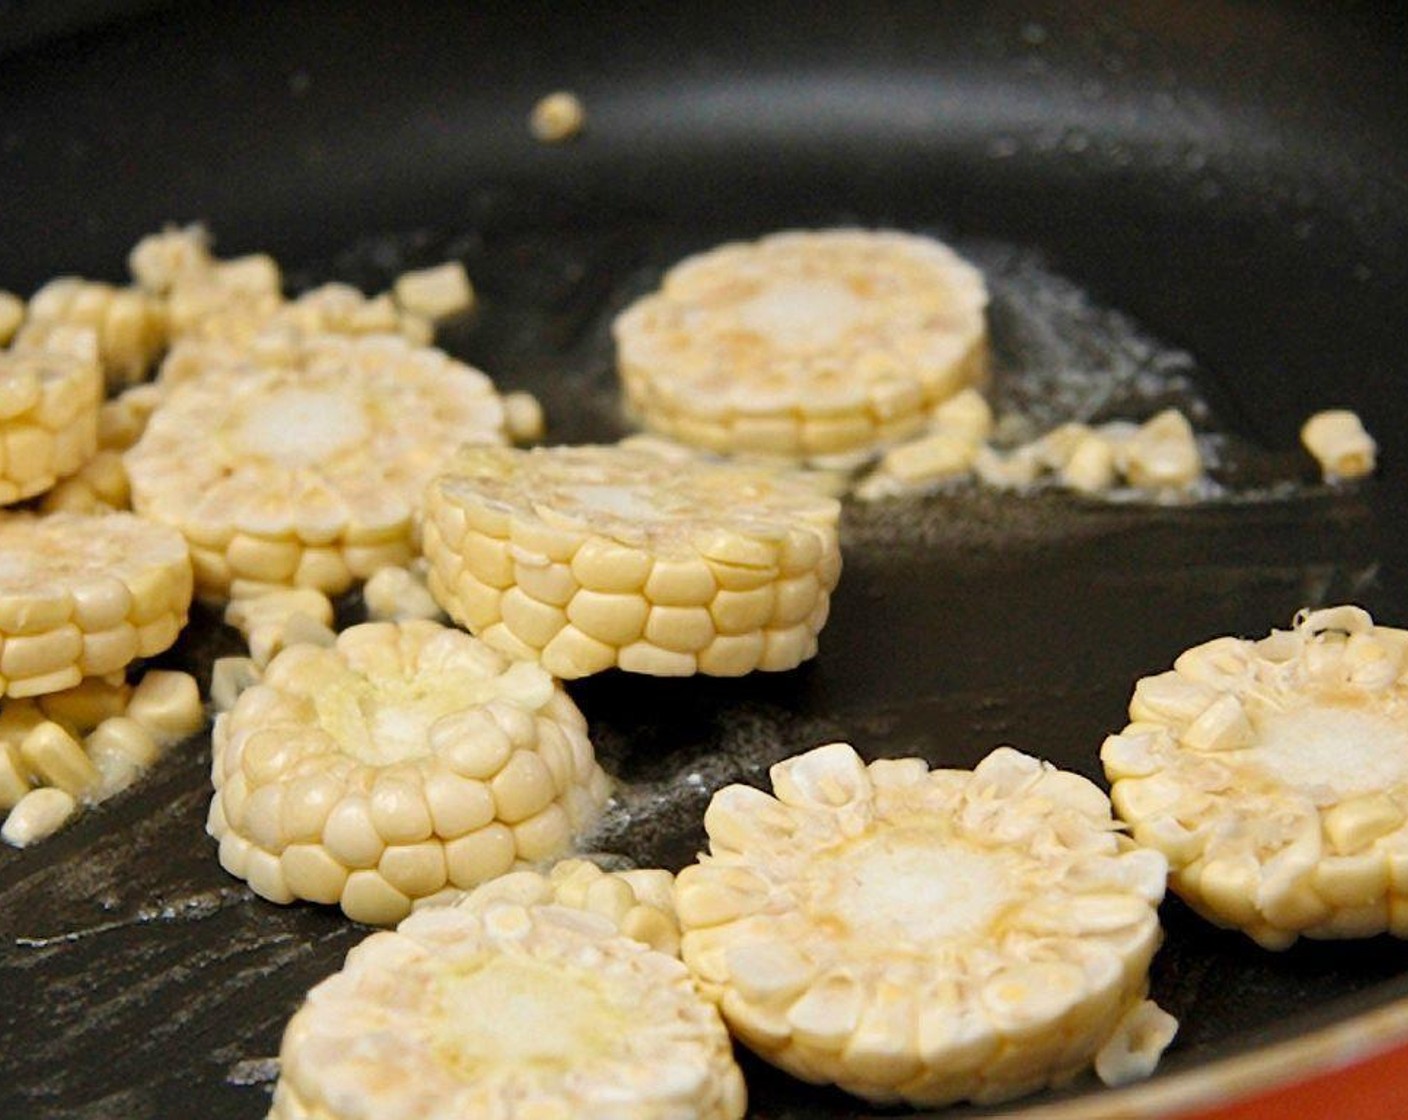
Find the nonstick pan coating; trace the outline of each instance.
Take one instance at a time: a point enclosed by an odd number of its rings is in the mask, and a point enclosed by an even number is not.
[[[969,765],[1003,741],[1098,779],[1098,744],[1121,724],[1133,679],[1165,668],[1182,648],[1221,633],[1262,634],[1305,605],[1354,599],[1387,623],[1408,624],[1408,410],[1401,333],[1408,320],[1408,41],[1394,6],[1186,3],[712,5],[599,9],[513,5],[116,5],[123,18],[92,23],[92,5],[59,5],[73,16],[0,40],[0,286],[25,293],[61,272],[119,280],[126,248],[167,221],[207,221],[223,254],[273,251],[300,285],[341,278],[378,291],[399,269],[460,257],[480,290],[480,312],[442,338],[452,352],[543,398],[558,442],[617,437],[609,318],[684,253],[781,227],[855,224],[927,230],[948,238],[990,270],[999,376],[1039,386],[1043,362],[1075,367],[1092,394],[1105,375],[1143,384],[1178,378],[1228,452],[1226,497],[1192,507],[1099,503],[1056,494],[1001,498],[970,489],[872,509],[848,508],[843,534],[846,568],[817,660],[793,673],[731,681],[659,681],[612,674],[573,685],[605,762],[628,792],[601,845],[643,863],[684,864],[702,844],[700,816],[711,789],[735,779],[762,784],[769,762],[835,737],[850,739],[869,757],[920,754],[941,765]],[[206,836],[208,738],[175,750],[144,782],[34,850],[0,854],[0,1117],[259,1117],[268,1106],[270,1064],[287,1016],[365,932],[319,907],[266,905],[220,871]],[[1303,945],[1272,955],[1169,902],[1152,987],[1183,1027],[1151,1087],[1193,1085],[1222,1061],[1408,1006],[1408,958],[1400,941]],[[1294,444],[1299,421],[1330,404],[1358,409],[1381,444],[1380,474],[1348,491],[1323,488]],[[745,1058],[756,1118],[870,1115],[843,1094],[802,1086]],[[529,139],[525,115],[539,95],[574,88],[589,108],[588,132],[572,145],[548,148]],[[165,662],[207,675],[211,659],[238,646],[213,612],[203,610]],[[1014,1107],[1114,1107],[1122,1098],[1089,1079]]]

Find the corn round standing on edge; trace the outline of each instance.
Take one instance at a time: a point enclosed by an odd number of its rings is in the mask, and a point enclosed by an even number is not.
[[[47,491],[61,479],[78,471],[97,451],[98,416],[103,394],[103,376],[97,360],[93,333],[68,329],[51,337],[55,350],[0,350],[0,505],[9,505]]]
[[[583,717],[567,695],[539,666],[511,661],[462,631],[426,621],[358,624],[339,634],[333,647],[299,644],[282,650],[214,725],[212,776],[215,791],[206,828],[220,843],[220,863],[265,898],[284,904],[297,898],[340,906],[354,920],[387,925],[409,913],[412,901],[452,887],[467,888],[519,866],[565,854],[573,835],[589,825],[609,795],[609,781],[596,762]]]
[[[611,668],[658,676],[739,675],[756,670],[787,670],[814,655],[842,564],[837,539],[838,502],[775,472],[674,459],[611,446],[518,449],[466,447],[427,490],[422,536],[431,592],[452,617],[493,646],[517,657],[537,659],[554,677],[577,678]]]
[[[842,229],[777,233],[754,243],[731,243],[681,262],[666,272],[659,290],[637,301],[614,321],[618,368],[629,404],[646,426],[680,441],[721,453],[758,452],[801,458],[881,448],[920,432],[933,405],[985,379],[987,363],[986,288],[981,274],[940,242],[911,234]]]
[[[1301,442],[1316,460],[1326,481],[1334,482],[1359,478],[1374,472],[1376,466],[1377,444],[1365,429],[1359,415],[1348,409],[1331,409],[1315,413],[1305,421],[1300,431]]]
[[[1223,636],[1183,652],[1169,671],[1138,681],[1129,707],[1131,724],[1105,741],[1101,755],[1115,807],[1138,842],[1169,857],[1172,889],[1216,924],[1242,930],[1267,949],[1285,949],[1301,935],[1316,938],[1366,937],[1387,931],[1408,938],[1408,631],[1379,626],[1360,607],[1340,606],[1299,613],[1291,630],[1276,630],[1258,641]]]
[[[1117,831],[1106,796],[1091,782],[1008,748],[996,749],[972,771],[935,769],[915,758],[864,763],[850,745],[834,742],[778,764],[770,771],[775,796],[738,784],[718,791],[705,814],[710,852],[675,879],[683,959],[739,1039],[768,1061],[809,1082],[832,1083],[871,1101],[933,1106],[962,1099],[996,1102],[1067,1080],[1107,1051],[1106,1073],[1115,1077],[1148,1070],[1172,1035],[1169,1020],[1139,1037],[1125,1028],[1141,1021],[1149,962],[1161,938],[1156,909],[1165,888],[1166,862],[1159,853],[1139,849]]]
[[[210,597],[225,597],[234,579],[306,587],[336,595],[387,564],[407,564],[413,555],[413,521],[424,487],[462,440],[503,441],[503,406],[486,375],[437,351],[413,346],[391,336],[344,337],[325,335],[302,338],[288,363],[261,365],[251,359],[232,367],[213,366],[174,386],[126,458],[134,509],[178,528],[190,541],[198,591]]]
[[[18,514],[0,517],[0,696],[25,697],[71,688],[88,676],[101,676],[119,671],[136,658],[150,656],[170,647],[184,625],[192,596],[192,571],[186,542],[176,531],[125,512],[99,515],[55,514],[39,518]]]
[[[450,891],[418,901],[416,909],[424,905],[451,905],[480,911],[493,904],[509,902],[524,906],[555,905],[589,912],[610,921],[617,931],[668,955],[678,957],[680,936],[673,898],[674,875],[666,870],[653,868],[607,871],[584,857],[561,860],[546,871],[523,870],[508,873],[486,882],[468,892]]]
[[[285,1031],[270,1120],[416,1120],[430,1116],[519,1120],[740,1120],[746,1109],[746,1091],[718,1012],[698,994],[681,962],[618,934],[606,919],[557,907],[527,907],[501,901],[482,910],[437,907],[413,914],[393,932],[376,933],[349,951],[342,970],[314,988]]]

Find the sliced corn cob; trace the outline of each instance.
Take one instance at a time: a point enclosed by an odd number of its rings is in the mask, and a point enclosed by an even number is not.
[[[89,677],[70,689],[29,699],[7,700],[0,712],[0,812],[9,812],[2,838],[21,847],[50,835],[75,815],[81,806],[100,803],[130,785],[166,748],[198,730],[204,724],[204,713],[195,679],[186,673],[152,670],[133,689],[119,672],[107,677]]]
[[[18,331],[24,319],[25,311],[25,302],[11,292],[0,290],[0,347],[7,346]]]
[[[354,920],[387,925],[409,913],[412,900],[452,887],[467,888],[527,863],[563,854],[574,832],[587,827],[606,799],[609,783],[594,757],[581,715],[563,690],[536,665],[512,662],[463,632],[426,621],[360,624],[340,633],[331,649],[305,643],[284,648],[215,723],[212,774],[215,791],[207,831],[220,842],[220,863],[266,899],[285,903],[297,898],[339,905]]]
[[[1300,612],[1289,631],[1276,630],[1259,642],[1223,636],[1182,653],[1169,671],[1138,681],[1130,704],[1130,725],[1104,742],[1102,758],[1118,814],[1131,825],[1135,840],[1168,856],[1173,889],[1211,921],[1244,931],[1265,948],[1282,949],[1302,935],[1315,938],[1366,937],[1386,931],[1408,938],[1408,631],[1379,626],[1357,606]]]
[[[1118,834],[1105,796],[1094,784],[1006,747],[994,751],[972,771],[930,770],[921,758],[864,763],[850,746],[836,742],[778,764],[770,770],[775,796],[735,784],[716,793],[705,815],[710,853],[676,877],[682,958],[738,1038],[768,1061],[807,1081],[837,1084],[866,1100],[931,1106],[967,1098],[982,1103],[1004,1100],[1068,1078],[1087,1066],[1146,992],[1148,964],[1161,938],[1156,909],[1165,889],[1166,861]]]
[[[136,445],[125,454],[135,508],[148,517],[177,527],[190,540],[199,591],[213,597],[225,597],[235,579],[311,588],[335,595],[389,563],[405,565],[413,555],[412,521],[426,485],[462,440],[503,441],[503,407],[486,375],[435,350],[412,347],[396,337],[372,336],[356,339],[322,334],[300,339],[293,364],[263,366],[248,358],[232,367],[212,366],[173,387]]]
[[[49,282],[30,298],[24,323],[13,340],[15,349],[42,350],[52,348],[54,331],[76,328],[91,330],[97,338],[99,360],[108,386],[121,386],[144,380],[167,344],[167,324],[164,305],[137,288],[117,288],[105,283],[64,276]]]
[[[545,143],[561,143],[572,139],[581,133],[586,121],[585,107],[575,94],[565,91],[556,91],[543,97],[534,105],[529,118],[529,129],[534,138]]]
[[[116,673],[137,657],[151,656],[171,646],[184,625],[192,594],[192,571],[186,542],[173,530],[126,513],[98,515],[55,514],[40,518],[12,514],[0,522],[0,695],[29,696],[75,687],[83,677]]]
[[[458,261],[450,261],[438,266],[403,273],[394,280],[392,291],[396,304],[402,309],[431,321],[448,318],[465,313],[473,307],[475,297],[473,289],[463,264]]]
[[[557,907],[526,907],[500,902],[482,911],[440,907],[412,915],[395,932],[376,933],[349,952],[342,971],[315,987],[286,1029],[270,1120],[407,1120],[431,1116],[523,1120],[739,1120],[747,1106],[743,1081],[716,1010],[698,996],[680,962],[618,934],[607,920]]]
[[[967,386],[984,381],[987,366],[986,291],[981,274],[938,241],[894,232],[831,230],[774,234],[754,243],[733,243],[681,262],[666,273],[660,290],[634,303],[614,323],[619,369],[629,403],[646,426],[684,442],[719,452],[756,452],[803,457],[884,447],[923,430],[930,408]]]
[[[613,446],[539,448],[527,451],[488,447],[466,448],[428,489],[422,545],[431,566],[428,586],[450,615],[496,648],[517,657],[538,659],[553,676],[573,679],[614,667],[652,675],[739,675],[755,670],[788,670],[814,655],[842,564],[836,536],[839,503],[774,472],[679,460]]]
[[[363,598],[369,619],[396,621],[410,619],[443,620],[444,614],[427,586],[428,568],[423,558],[418,558],[405,567],[389,566],[375,572],[363,587]]]
[[[67,328],[50,339],[60,350],[0,350],[0,506],[12,504],[50,489],[57,481],[78,471],[97,449],[98,414],[104,390],[91,332]]]
[[[610,921],[617,931],[658,951],[678,958],[680,934],[673,899],[674,875],[662,869],[641,869],[606,871],[588,859],[573,858],[557,862],[546,873],[532,870],[512,871],[466,892],[449,891],[420,901],[417,905],[449,905],[481,911],[493,904],[508,902],[524,906],[556,905],[590,912]]]
[[[1326,481],[1331,482],[1362,477],[1372,473],[1376,465],[1377,445],[1365,429],[1357,414],[1347,409],[1333,409],[1315,413],[1303,424],[1300,435],[1303,445],[1315,458]]]

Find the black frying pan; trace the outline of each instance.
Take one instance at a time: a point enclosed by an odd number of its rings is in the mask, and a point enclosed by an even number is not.
[[[710,5],[611,8],[421,4],[111,4],[122,19],[100,20],[103,4],[0,5],[0,286],[26,293],[59,272],[119,280],[126,248],[167,221],[205,220],[224,255],[268,249],[304,284],[342,278],[378,291],[398,270],[457,256],[480,288],[481,313],[443,338],[451,351],[544,398],[557,441],[619,435],[607,326],[612,315],[684,253],[777,228],[855,223],[937,231],[991,268],[1000,383],[1059,358],[1097,387],[1105,371],[1191,376],[1204,426],[1225,436],[1227,497],[1195,508],[1108,505],[1056,494],[998,499],[971,489],[846,516],[844,574],[818,659],[794,673],[732,681],[662,681],[611,675],[573,685],[606,765],[627,783],[631,820],[618,815],[601,844],[642,862],[680,867],[702,843],[699,819],[710,789],[734,779],[762,784],[768,763],[831,738],[848,737],[868,756],[921,754],[941,765],[968,765],[1003,741],[1098,778],[1098,744],[1121,724],[1131,682],[1216,633],[1261,634],[1303,605],[1355,599],[1385,622],[1408,623],[1408,410],[1401,338],[1408,314],[1408,44],[1398,6],[1185,2]],[[173,753],[143,783],[33,851],[0,851],[0,1117],[259,1117],[267,1107],[268,1067],[288,1015],[365,932],[320,907],[266,905],[221,872],[203,831],[208,745],[203,736]],[[1089,1078],[1029,1106],[1145,1112],[1196,1098],[1208,1077],[1286,1045],[1394,1017],[1408,1002],[1408,955],[1399,941],[1304,945],[1272,955],[1168,902],[1153,993],[1184,1025],[1145,1097],[1110,1094]],[[1330,404],[1359,409],[1382,446],[1379,476],[1346,492],[1322,488],[1294,445],[1299,420]],[[754,1117],[861,1116],[868,1110],[842,1094],[803,1086],[748,1060]],[[590,125],[578,143],[549,149],[530,140],[524,119],[536,97],[561,86],[583,95]],[[238,642],[201,610],[168,662],[197,669]],[[1267,478],[1296,483],[1271,497]]]

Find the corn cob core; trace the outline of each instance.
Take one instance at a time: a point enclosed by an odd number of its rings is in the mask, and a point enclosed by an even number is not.
[[[1136,841],[1163,852],[1171,862],[1171,887],[1196,909],[1219,925],[1241,929],[1266,948],[1283,949],[1302,935],[1318,938],[1366,937],[1386,931],[1408,937],[1408,631],[1379,626],[1357,606],[1301,612],[1291,630],[1277,630],[1257,641],[1222,636],[1180,654],[1171,671],[1139,680],[1129,707],[1131,724],[1104,742],[1102,757],[1116,811],[1131,825]]]
[[[78,471],[97,451],[98,414],[103,394],[103,380],[90,335],[82,331],[77,348],[60,339],[53,340],[63,349],[45,350],[0,351],[0,505],[9,505],[48,490],[60,479]]]
[[[413,553],[413,517],[426,484],[461,440],[502,441],[503,408],[486,375],[437,351],[413,347],[393,337],[349,338],[327,335],[302,338],[285,364],[212,365],[172,388],[136,445],[125,454],[134,509],[178,528],[190,540],[199,592],[222,598],[236,579],[313,588],[335,595],[387,564],[407,564]]]
[[[619,932],[669,955],[678,957],[679,931],[673,898],[674,875],[663,869],[636,869],[608,872],[587,859],[574,858],[560,861],[546,871],[522,870],[497,877],[466,893],[452,891],[420,901],[425,905],[449,905],[478,910],[506,901],[525,906],[556,905],[589,912],[610,921]]]
[[[618,934],[606,919],[565,909],[498,902],[481,911],[442,907],[414,914],[392,932],[376,933],[349,952],[342,971],[315,987],[285,1030],[271,1120],[410,1120],[429,1116],[548,1120],[737,1120],[745,1112],[745,1089],[725,1031],[714,1008],[699,997],[681,963]]]
[[[54,514],[41,518],[11,514],[0,521],[0,693],[15,698],[73,688],[84,676],[99,676],[119,671],[136,658],[153,655],[171,646],[185,623],[192,595],[192,575],[186,542],[171,529],[123,512],[98,515]]]
[[[740,675],[753,670],[788,670],[814,655],[842,564],[837,539],[838,502],[773,472],[673,459],[617,447],[540,448],[529,451],[480,447],[464,449],[427,491],[422,547],[431,566],[428,587],[450,616],[495,647],[517,657],[537,659],[558,678],[576,678],[613,667],[653,675]]]
[[[1160,938],[1156,907],[1163,894],[1167,863],[1158,853],[1137,849],[1116,831],[1106,797],[1090,782],[1007,748],[996,750],[971,771],[930,770],[921,758],[864,763],[850,746],[836,742],[780,763],[770,771],[775,796],[737,784],[716,793],[705,815],[710,852],[675,880],[683,959],[739,1039],[767,1060],[807,1081],[835,1084],[871,1101],[935,1105],[963,1099],[996,1102],[1061,1081],[1087,1066],[1146,990],[1148,965]]]
[[[512,662],[462,631],[425,621],[357,625],[339,634],[333,646],[293,645],[280,652],[214,725],[212,777],[215,788],[207,829],[220,843],[220,863],[266,899],[338,903],[351,918],[375,924],[393,923],[409,912],[412,901],[450,887],[467,888],[524,864],[563,854],[574,832],[587,828],[607,798],[609,782],[597,764],[580,713],[562,689],[536,665]]]
[[[649,428],[690,444],[725,453],[746,451],[803,457],[877,448],[919,431],[931,406],[986,377],[986,289],[980,273],[941,243],[917,235],[844,229],[774,234],[754,243],[732,243],[683,261],[667,272],[659,289],[628,308],[614,323],[619,372],[630,405]]]

